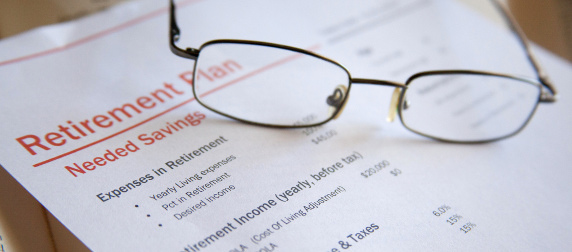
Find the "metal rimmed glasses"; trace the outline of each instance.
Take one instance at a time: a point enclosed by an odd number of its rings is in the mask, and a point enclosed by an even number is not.
[[[398,115],[402,123],[407,129],[424,136],[443,141],[461,143],[475,143],[495,141],[514,135],[523,129],[532,116],[539,103],[555,102],[557,92],[531,53],[528,42],[522,32],[506,9],[496,1],[492,1],[516,35],[536,74],[537,80],[530,80],[510,75],[491,72],[467,70],[444,70],[420,72],[412,76],[404,83],[383,80],[355,78],[339,63],[309,51],[288,46],[264,42],[243,40],[216,40],[205,43],[199,49],[189,48],[183,49],[176,46],[180,33],[175,16],[175,3],[170,0],[170,49],[175,54],[195,61],[193,73],[193,94],[200,104],[217,113],[243,122],[263,126],[285,128],[297,128],[318,126],[338,117],[347,103],[352,84],[370,84],[394,87],[388,120],[392,121]],[[219,82],[213,76],[236,72],[242,73],[231,81]]]

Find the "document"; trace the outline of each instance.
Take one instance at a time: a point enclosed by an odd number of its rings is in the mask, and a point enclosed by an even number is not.
[[[398,122],[386,123],[392,88],[368,85],[353,85],[348,103],[340,117],[322,126],[302,129],[276,129],[243,124],[210,111],[196,102],[191,90],[193,61],[172,55],[168,46],[168,1],[143,0],[130,2],[73,22],[47,27],[0,41],[0,138],[2,167],[92,251],[333,251],[481,251],[485,250],[562,251],[571,248],[572,172],[569,168],[572,139],[569,94],[572,65],[538,48],[534,50],[562,95],[555,104],[541,104],[525,129],[514,137],[488,144],[451,144],[432,140],[408,131]],[[487,70],[534,78],[534,74],[513,34],[455,1],[420,0],[344,1],[256,1],[178,0],[177,17],[181,31],[180,46],[197,48],[208,40],[226,38],[265,41],[299,47],[333,59],[346,67],[353,77],[405,82],[410,75],[425,70],[454,69]],[[237,58],[234,65],[216,64],[201,73],[203,78],[228,82],[246,75]],[[300,115],[300,120],[312,120],[312,115]]]

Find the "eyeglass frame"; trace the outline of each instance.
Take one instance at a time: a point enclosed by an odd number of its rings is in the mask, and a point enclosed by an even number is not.
[[[185,49],[179,48],[176,44],[180,37],[180,31],[176,19],[176,7],[174,0],[170,0],[170,17],[169,44],[171,52],[178,56],[196,61],[202,49],[210,44],[223,43],[227,43],[257,45],[282,49],[291,51],[303,54],[327,61],[341,67],[347,74],[349,78],[348,82],[348,86],[340,105],[336,107],[336,111],[326,120],[317,123],[304,125],[278,125],[261,123],[250,121],[236,117],[214,109],[207,105],[202,103],[198,98],[193,87],[193,94],[196,100],[203,106],[217,113],[238,121],[254,125],[277,128],[306,128],[319,126],[339,117],[347,102],[352,84],[368,84],[395,87],[390,106],[390,113],[388,120],[393,121],[395,114],[391,111],[396,111],[403,126],[414,133],[433,139],[446,142],[459,143],[483,143],[496,141],[516,135],[526,126],[534,114],[539,103],[553,103],[557,101],[557,96],[558,92],[546,73],[536,59],[530,48],[530,45],[523,31],[507,8],[496,0],[490,1],[501,15],[503,19],[510,29],[516,36],[519,43],[525,52],[527,58],[534,70],[538,83],[519,77],[513,75],[487,71],[459,69],[451,70],[435,70],[418,72],[412,75],[403,83],[386,80],[359,78],[353,78],[347,69],[339,63],[333,60],[310,51],[285,45],[259,41],[249,40],[224,39],[212,40],[204,43],[197,49],[188,47]],[[530,114],[520,128],[510,134],[495,138],[482,140],[470,141],[456,141],[428,135],[408,127],[403,121],[402,113],[404,97],[409,84],[415,79],[423,76],[447,74],[451,75],[459,74],[483,75],[487,76],[507,78],[525,82],[536,85],[540,85],[540,94],[539,98]]]

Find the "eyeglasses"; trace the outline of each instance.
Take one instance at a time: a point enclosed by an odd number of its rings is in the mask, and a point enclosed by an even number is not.
[[[192,80],[195,99],[203,106],[217,113],[242,122],[263,126],[285,128],[301,128],[322,125],[339,116],[348,100],[349,93],[353,84],[370,84],[394,87],[388,119],[392,122],[397,114],[405,128],[421,135],[442,141],[462,143],[475,143],[495,141],[514,135],[524,128],[540,102],[549,103],[556,101],[556,89],[550,82],[531,53],[527,40],[506,9],[496,1],[492,1],[516,35],[537,76],[538,82],[505,74],[470,70],[445,70],[421,72],[413,75],[404,83],[382,80],[355,78],[339,63],[310,51],[283,45],[257,41],[237,40],[216,40],[205,43],[199,49],[189,48],[183,49],[176,46],[180,33],[175,16],[175,3],[170,0],[170,49],[175,54],[195,61]]]

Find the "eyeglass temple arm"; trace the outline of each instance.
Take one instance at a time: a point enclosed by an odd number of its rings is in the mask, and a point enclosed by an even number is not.
[[[170,31],[169,35],[170,39],[170,50],[176,55],[185,58],[196,60],[199,54],[199,50],[192,48],[188,48],[184,49],[177,47],[175,43],[177,42],[180,36],[180,31],[177,24],[175,13],[176,7],[174,3],[174,0],[170,0]]]
[[[512,31],[516,34],[518,39],[526,53],[528,59],[535,71],[537,75],[538,79],[544,87],[539,101],[544,102],[551,103],[556,101],[556,97],[558,92],[554,85],[540,65],[531,51],[529,43],[523,31],[514,18],[505,6],[500,3],[496,0],[492,0],[493,4],[503,15],[503,17],[510,27]]]

